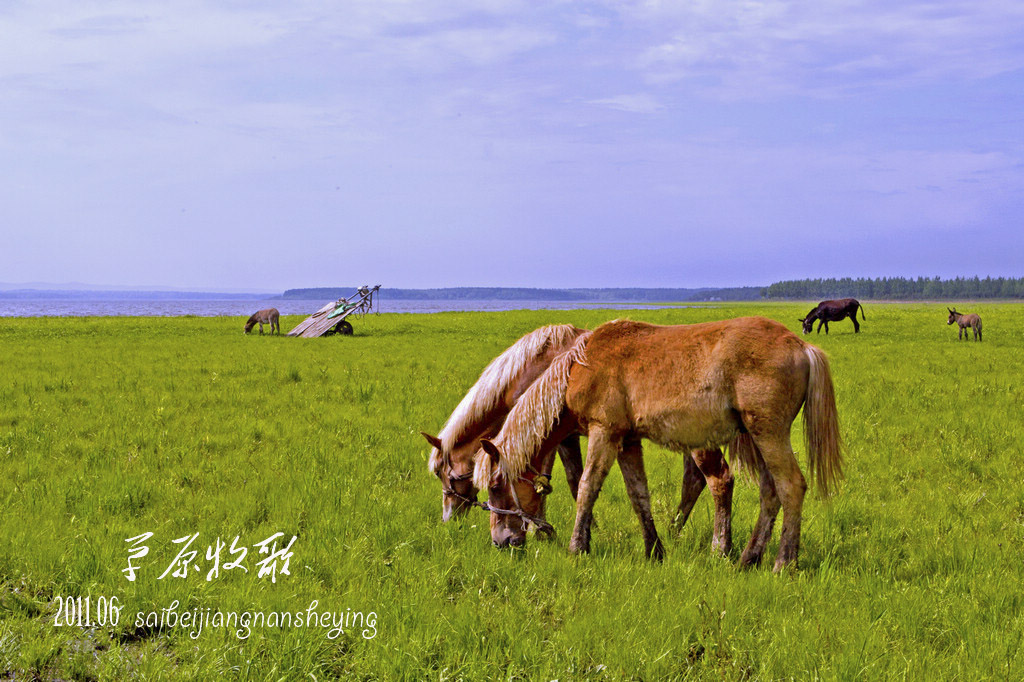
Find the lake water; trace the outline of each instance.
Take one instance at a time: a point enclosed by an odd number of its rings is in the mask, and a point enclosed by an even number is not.
[[[323,300],[274,299],[262,300],[141,300],[13,299],[0,300],[0,317],[81,316],[248,316],[261,308],[276,307],[282,315],[308,315],[320,309],[327,301]],[[655,309],[693,306],[634,303],[601,303],[569,301],[475,300],[397,300],[384,297],[375,308],[382,313],[431,313],[451,311],[496,311],[528,309],[533,310],[547,309],[560,310],[583,309]]]

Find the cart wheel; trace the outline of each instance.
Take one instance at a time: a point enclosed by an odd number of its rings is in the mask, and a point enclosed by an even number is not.
[[[335,326],[334,331],[335,333],[343,335],[353,335],[353,328],[351,324],[346,320],[342,320]]]

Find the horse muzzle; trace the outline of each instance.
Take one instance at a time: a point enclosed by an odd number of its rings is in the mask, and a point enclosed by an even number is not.
[[[526,539],[525,535],[518,535],[512,534],[500,540],[492,540],[494,546],[499,549],[503,549],[507,548],[518,549],[525,547],[526,543]]]

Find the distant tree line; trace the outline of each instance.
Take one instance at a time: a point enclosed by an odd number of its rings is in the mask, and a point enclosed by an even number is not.
[[[457,287],[453,288],[418,289],[381,288],[380,293],[381,299],[418,300],[511,300],[536,301],[625,302],[680,302],[726,300],[756,300],[762,297],[763,287],[707,288],[694,289],[678,288],[585,288],[557,289],[494,287]],[[333,299],[350,296],[356,287],[321,288],[290,289],[283,292],[283,298],[308,300]]]
[[[971,278],[942,279],[938,277],[901,278],[872,278],[810,279],[775,282],[763,290],[764,297],[770,299],[825,299],[851,297],[861,299],[888,299],[903,300],[926,299],[1011,299],[1024,298],[1024,278],[987,277],[983,279],[976,276]]]

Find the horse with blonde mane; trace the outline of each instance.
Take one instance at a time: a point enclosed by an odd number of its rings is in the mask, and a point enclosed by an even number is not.
[[[581,336],[590,332],[571,325],[551,325],[536,330],[524,336],[490,363],[454,411],[437,437],[421,432],[432,448],[428,461],[429,469],[442,483],[442,518],[446,523],[453,516],[462,515],[472,507],[479,491],[472,481],[475,457],[480,449],[481,440],[497,436],[509,412],[532,383],[548,369],[552,362],[572,348]],[[682,528],[704,488],[710,485],[715,501],[716,528],[722,529],[716,537],[730,537],[733,478],[720,449],[695,450],[686,462],[681,498],[673,524],[675,531]],[[530,490],[527,496],[536,517],[543,518],[545,497],[551,492],[550,480],[556,450],[561,460],[571,494],[575,500],[583,467],[579,441],[580,429],[572,419],[566,419],[549,434],[541,459],[544,464],[525,473]],[[727,554],[732,546],[715,539],[712,548]],[[518,536],[512,540],[514,545],[526,536]]]
[[[791,425],[803,407],[809,470],[824,497],[842,476],[841,442],[830,370],[825,354],[773,320],[757,317],[689,325],[661,326],[626,320],[611,321],[580,337],[520,398],[495,439],[480,441],[484,452],[476,457],[474,476],[475,487],[488,489],[491,506],[518,505],[528,515],[536,507],[524,472],[541,465],[551,436],[571,424],[588,435],[588,455],[578,494],[576,521],[569,548],[573,552],[589,552],[592,509],[611,464],[618,461],[634,511],[640,520],[647,556],[662,559],[665,552],[654,525],[640,442],[644,437],[674,451],[714,452],[727,444],[735,458],[760,474],[760,514],[740,564],[758,565],[767,546],[778,510],[783,509],[783,524],[775,571],[798,562],[802,507],[807,485],[790,444]],[[491,516],[492,541],[497,545],[522,544],[523,531],[510,518]],[[732,529],[718,523],[716,508],[716,545],[727,548],[732,539],[720,535]]]
[[[552,360],[572,346],[585,331],[572,325],[551,325],[536,330],[524,336],[491,362],[453,412],[437,437],[421,432],[432,448],[428,461],[429,470],[442,482],[442,519],[446,521],[469,510],[479,491],[472,485],[473,459],[482,438],[497,436],[509,412],[523,393],[548,367]],[[569,487],[575,499],[583,467],[578,435],[566,432],[557,444]],[[535,483],[542,489],[550,490],[550,465],[545,471],[546,478]],[[542,516],[542,509],[534,516]]]

